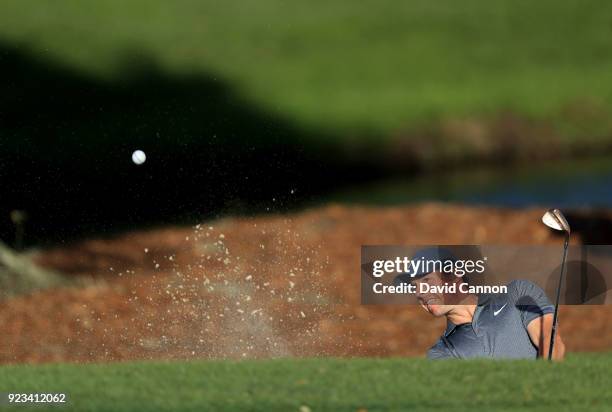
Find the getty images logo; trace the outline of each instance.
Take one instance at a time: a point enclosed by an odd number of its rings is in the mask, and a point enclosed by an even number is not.
[[[372,267],[372,275],[378,279],[387,273],[404,273],[408,274],[412,277],[419,273],[428,273],[435,272],[447,274],[453,274],[458,277],[462,277],[467,274],[474,274],[472,273],[482,274],[485,270],[485,265],[486,257],[477,260],[445,259],[429,259],[422,257],[415,259],[411,259],[407,257],[396,257],[395,259],[383,260],[374,260]]]

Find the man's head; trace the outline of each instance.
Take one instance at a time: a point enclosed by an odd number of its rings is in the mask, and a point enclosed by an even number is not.
[[[415,295],[422,307],[428,312],[436,317],[446,316],[465,301],[466,293],[461,293],[459,285],[465,281],[463,277],[455,275],[454,271],[445,271],[441,268],[448,267],[447,262],[453,263],[457,261],[455,257],[448,249],[437,247],[432,247],[417,251],[412,259],[414,262],[421,262],[418,267],[410,272],[399,275],[393,282],[397,285],[403,283],[411,283],[417,286]],[[453,290],[452,285],[454,285],[455,292],[451,292],[441,291],[440,287],[445,286],[444,290]]]
[[[464,299],[465,295],[460,292],[459,288],[459,284],[463,283],[463,279],[452,274],[436,272],[432,272],[411,282],[416,285],[416,297],[420,305],[428,312],[435,317],[445,316],[455,308]],[[439,287],[444,286],[449,287],[455,283],[456,292],[451,293],[439,291]]]

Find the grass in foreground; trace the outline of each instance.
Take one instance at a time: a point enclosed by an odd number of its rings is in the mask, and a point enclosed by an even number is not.
[[[524,361],[446,361],[432,362],[422,359],[321,359],[223,362],[120,363],[101,365],[81,365],[7,366],[0,368],[0,392],[69,392],[71,409],[82,411],[125,411],[148,410],[177,411],[278,411],[358,411],[418,410],[461,411],[508,411],[521,410],[542,411],[609,410],[612,404],[611,379],[612,354],[582,354],[573,355],[562,364]]]

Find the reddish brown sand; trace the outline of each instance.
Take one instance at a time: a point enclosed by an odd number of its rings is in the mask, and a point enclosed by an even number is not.
[[[226,219],[186,228],[169,228],[132,233],[110,239],[85,241],[68,247],[40,252],[38,262],[77,277],[91,278],[87,285],[41,291],[0,301],[0,362],[99,361],[140,359],[251,358],[291,356],[422,356],[444,328],[444,320],[432,318],[418,306],[360,306],[360,246],[364,244],[397,244],[562,243],[539,222],[541,210],[506,210],[430,204],[409,207],[373,208],[332,206],[284,216]],[[606,306],[568,307],[560,309],[561,332],[570,351],[599,351],[612,349],[612,308]]]

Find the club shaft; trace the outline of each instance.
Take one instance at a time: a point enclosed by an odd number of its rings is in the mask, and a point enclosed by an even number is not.
[[[558,323],[558,312],[559,306],[560,296],[564,274],[564,272],[567,255],[569,240],[569,233],[566,233],[563,256],[560,274],[556,297],[554,315],[549,348],[548,359],[552,360],[553,351],[554,347],[556,332]]]

